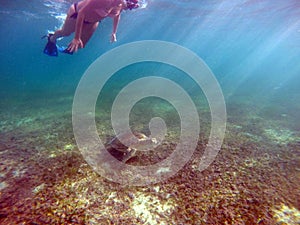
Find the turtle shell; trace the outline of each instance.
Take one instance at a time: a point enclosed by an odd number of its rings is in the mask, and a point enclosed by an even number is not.
[[[130,151],[127,149],[132,148],[133,148],[139,144],[141,142],[149,140],[149,139],[146,135],[142,133],[136,132],[133,133],[136,138],[133,138],[130,132],[126,133],[123,133],[119,134],[115,137],[109,142],[108,141],[108,146],[109,146],[114,149],[122,152],[126,152]],[[129,142],[129,146],[124,145],[120,140],[125,140],[128,144]]]

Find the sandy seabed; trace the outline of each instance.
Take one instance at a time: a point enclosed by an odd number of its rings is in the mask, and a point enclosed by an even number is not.
[[[272,121],[255,115],[247,114],[247,118],[229,114],[226,135],[222,148],[215,160],[205,171],[198,171],[197,166],[207,143],[207,127],[202,127],[197,148],[189,163],[173,177],[163,182],[143,187],[125,187],[107,180],[96,173],[85,161],[77,147],[73,136],[71,108],[72,98],[68,97],[54,100],[43,107],[35,107],[24,102],[9,110],[1,110],[0,137],[0,224],[7,224],[152,224],[183,224],[279,224],[300,224],[300,143],[299,134],[286,128],[280,127]],[[157,152],[139,153],[127,162],[133,165],[147,164],[162,158],[161,152],[170,153],[176,144],[171,134]],[[99,125],[101,132],[106,135],[105,123]],[[100,119],[106,116],[99,114]],[[234,111],[234,105],[230,110]]]

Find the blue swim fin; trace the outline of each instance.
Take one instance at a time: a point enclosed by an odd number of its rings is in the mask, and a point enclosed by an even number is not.
[[[73,55],[73,52],[70,52],[67,47],[61,46],[62,47],[58,46],[57,47],[59,52],[68,54]]]
[[[57,44],[52,42],[51,43],[50,38],[53,34],[49,34],[42,37],[43,38],[47,37],[48,39],[48,41],[45,47],[43,52],[48,55],[51,56],[58,56],[58,50],[56,45]]]

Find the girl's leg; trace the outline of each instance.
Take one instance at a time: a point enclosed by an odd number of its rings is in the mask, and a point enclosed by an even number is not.
[[[86,44],[89,40],[95,31],[99,24],[99,22],[95,22],[97,23],[87,24],[83,24],[82,34],[81,39],[83,43],[84,48]]]
[[[70,17],[75,13],[74,3],[69,9],[67,16],[61,29],[56,30],[52,37],[51,35],[51,40],[52,42],[56,42],[56,39],[60,37],[63,37],[68,36],[75,31],[76,19]]]

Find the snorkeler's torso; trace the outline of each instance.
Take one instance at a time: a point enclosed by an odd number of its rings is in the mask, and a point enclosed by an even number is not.
[[[108,16],[113,17],[117,15],[121,12],[122,8],[122,0],[86,0],[79,2],[78,5],[79,10],[84,10],[85,18],[85,20],[91,22],[95,22],[99,21]]]

